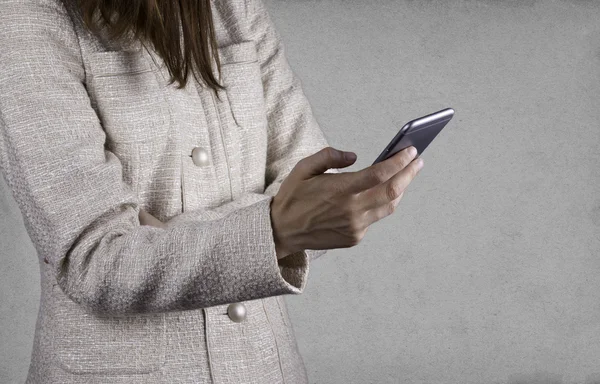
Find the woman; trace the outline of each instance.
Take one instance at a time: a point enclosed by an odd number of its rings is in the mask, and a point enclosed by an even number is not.
[[[285,58],[282,44],[262,0],[131,1],[7,0],[0,2],[0,164],[7,183],[23,215],[26,228],[39,255],[41,274],[41,301],[27,383],[307,383],[306,373],[282,295],[303,293],[311,261],[329,249],[354,246],[361,240],[370,224],[392,213],[419,167],[408,150],[363,171],[341,173],[334,170],[354,164],[355,155],[329,148],[299,84]]]

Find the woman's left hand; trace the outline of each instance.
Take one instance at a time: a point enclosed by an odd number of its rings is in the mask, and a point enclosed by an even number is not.
[[[141,209],[140,208],[139,215],[140,225],[148,225],[160,228],[164,228],[163,229],[167,227],[167,225],[156,218],[150,214]]]

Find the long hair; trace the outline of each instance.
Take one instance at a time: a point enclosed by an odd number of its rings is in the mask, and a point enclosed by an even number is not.
[[[185,87],[191,69],[195,78],[199,82],[198,74],[207,85],[215,90],[225,88],[214,78],[211,59],[215,59],[219,75],[221,77],[221,66],[217,51],[217,46],[210,4],[209,0],[69,0],[74,2],[87,28],[94,34],[106,27],[109,39],[120,40],[130,35],[144,44],[150,43],[156,52],[163,60],[171,75],[168,85],[178,82],[178,89]],[[93,19],[97,11],[101,17],[97,20]],[[183,35],[183,42],[183,50],[180,43]]]

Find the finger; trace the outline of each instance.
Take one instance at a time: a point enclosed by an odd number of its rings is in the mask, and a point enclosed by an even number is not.
[[[416,148],[415,154],[411,154],[410,149],[415,147],[411,146],[400,151],[389,158],[383,161],[356,172],[347,172],[343,174],[350,180],[347,183],[348,187],[347,191],[351,193],[359,193],[370,189],[387,181],[410,163],[416,155]]]
[[[329,169],[334,168],[343,168],[351,165],[355,162],[356,158],[353,152],[342,151],[331,147],[326,147],[314,154],[300,160],[296,165],[294,175],[303,180],[323,173]]]
[[[358,200],[358,204],[362,209],[367,210],[377,209],[381,207],[384,207],[396,199],[401,195],[416,176],[420,170],[419,161],[422,162],[422,159],[416,159],[410,163],[410,164],[388,180],[360,194]]]
[[[365,214],[365,218],[369,225],[382,219],[394,213],[400,201],[404,195],[406,191],[403,191],[396,199],[389,203],[367,211]]]

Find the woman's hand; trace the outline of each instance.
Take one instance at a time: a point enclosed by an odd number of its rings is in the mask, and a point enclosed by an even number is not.
[[[344,168],[354,163],[356,157],[347,159],[343,156],[344,152],[329,147],[299,161],[282,184],[277,194],[271,202],[271,216],[275,242],[278,258],[302,249],[313,249],[317,250],[352,247],[360,242],[371,224],[393,213],[409,184],[416,176],[422,166],[422,160],[416,159],[416,149],[412,147],[401,151],[386,160],[359,171],[334,174],[323,174],[328,168]]]
[[[148,225],[160,228],[164,228],[163,229],[167,227],[167,225],[156,218],[150,214],[141,209],[140,208],[139,215],[140,225]]]

